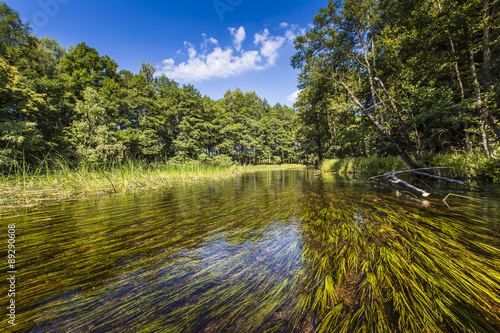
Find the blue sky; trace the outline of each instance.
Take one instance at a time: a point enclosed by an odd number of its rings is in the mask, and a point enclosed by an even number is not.
[[[297,71],[290,66],[290,58],[294,53],[293,38],[306,31],[320,8],[327,5],[327,1],[269,0],[178,0],[172,1],[92,0],[5,0],[6,4],[18,11],[23,21],[30,21],[36,35],[54,38],[65,47],[83,42],[115,60],[120,68],[137,74],[143,61],[147,61],[157,68],[157,74],[164,74],[182,84],[193,84],[203,94],[215,99],[221,98],[228,89],[240,88],[244,91],[256,91],[259,96],[268,100],[272,104],[279,103],[292,106],[293,102],[292,96],[297,90]]]

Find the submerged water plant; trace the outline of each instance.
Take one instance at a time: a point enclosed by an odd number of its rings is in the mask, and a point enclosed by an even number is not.
[[[497,332],[500,327],[500,237],[500,210],[474,201],[465,201],[460,209],[450,209],[437,199],[424,206],[417,201],[409,201],[360,185],[337,181],[331,173],[320,178],[305,170],[284,170],[253,173],[211,183],[72,201],[59,204],[3,213],[2,222],[17,223],[19,258],[19,302],[16,332],[280,332]],[[6,306],[5,300],[0,299],[0,307]]]
[[[498,222],[486,223],[478,219],[435,212],[424,214],[418,210],[391,205],[391,209],[386,209],[375,203],[339,200],[331,196],[304,198],[302,206],[305,235],[303,254],[307,267],[302,286],[304,291],[296,310],[303,320],[317,320],[317,332],[497,332],[500,327],[500,253],[498,236],[494,231],[498,226]]]

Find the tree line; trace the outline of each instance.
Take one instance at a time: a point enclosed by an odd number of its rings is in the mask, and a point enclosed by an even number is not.
[[[4,3],[0,4],[0,167],[4,170],[21,163],[38,163],[49,157],[60,157],[73,164],[90,163],[104,164],[133,159],[146,161],[179,162],[193,159],[217,163],[267,163],[304,162],[317,164],[327,158],[398,155],[412,168],[425,167],[425,154],[455,152],[476,153],[497,157],[500,152],[500,58],[500,0],[344,0],[330,2],[315,16],[314,23],[306,35],[295,39],[296,54],[291,59],[292,66],[300,70],[298,81],[301,92],[294,109],[279,104],[272,106],[252,92],[244,93],[240,89],[228,90],[221,100],[213,100],[203,95],[192,85],[181,85],[165,76],[155,76],[155,67],[145,62],[137,74],[121,70],[113,60],[84,43],[65,49],[53,39],[33,36],[27,23],[21,22],[18,14]]]
[[[309,158],[317,162],[327,158],[354,156],[398,155],[412,168],[425,167],[424,154],[453,152],[478,153],[498,157],[500,138],[500,57],[500,0],[343,0],[332,1],[315,16],[313,27],[304,35],[295,40],[296,52],[292,59],[292,65],[300,70],[299,81],[302,90],[297,105],[298,139],[303,150],[309,152]]]
[[[22,163],[30,165],[51,159],[61,158],[73,165],[84,163],[100,164],[113,163],[132,159],[150,162],[181,162],[193,160],[222,164],[239,163],[282,163],[295,161],[300,157],[295,138],[295,114],[292,108],[278,104],[272,106],[253,92],[245,93],[238,89],[227,91],[222,99],[213,100],[203,95],[192,85],[181,85],[165,76],[155,76],[155,69],[151,64],[144,62],[138,75],[125,70],[117,71],[118,65],[110,57],[100,55],[97,50],[83,43],[64,49],[56,40],[32,35],[29,25],[20,20],[18,13],[4,3],[0,4],[0,168],[6,170]]]

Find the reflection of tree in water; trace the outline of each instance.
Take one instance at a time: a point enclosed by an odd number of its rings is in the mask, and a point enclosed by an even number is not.
[[[430,331],[460,332],[467,331],[497,332],[500,328],[500,287],[498,238],[485,231],[486,226],[478,220],[449,218],[438,212],[426,213],[410,206],[381,206],[371,199],[363,201],[358,198],[319,196],[303,197],[300,207],[304,232],[303,239],[304,275],[301,286],[302,294],[293,311],[294,321],[289,324],[289,329],[305,331],[312,326],[319,332],[407,332]]]

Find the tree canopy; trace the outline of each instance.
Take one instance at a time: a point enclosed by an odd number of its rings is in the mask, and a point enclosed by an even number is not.
[[[2,81],[0,101],[0,168],[4,170],[22,162],[35,163],[52,156],[62,157],[75,165],[81,163],[105,164],[134,159],[147,161],[178,162],[194,159],[220,163],[278,163],[289,162],[320,163],[323,159],[353,156],[398,155],[411,167],[425,167],[425,154],[444,152],[482,152],[489,156],[500,153],[500,67],[499,0],[469,0],[460,2],[445,0],[332,0],[316,15],[309,31],[295,40],[296,53],[291,60],[291,65],[299,70],[299,98],[293,109],[279,104],[272,106],[253,92],[229,89],[220,100],[212,100],[190,85],[181,85],[163,75],[155,75],[155,67],[145,61],[137,74],[123,70],[118,72],[116,62],[84,43],[65,49],[54,39],[33,37],[28,24],[21,22],[18,13],[0,2],[0,77]]]
[[[290,107],[279,105],[272,106],[253,92],[245,93],[238,89],[228,90],[221,100],[213,100],[203,95],[192,85],[181,85],[163,75],[155,75],[155,67],[145,61],[137,75],[125,70],[118,72],[116,62],[84,43],[65,49],[52,39],[35,37],[26,23],[21,22],[18,14],[4,3],[0,3],[0,77],[2,81],[0,100],[0,169],[7,170],[17,163],[36,163],[47,158],[63,158],[75,165],[82,163],[101,164],[114,163],[131,159],[168,162],[172,161],[201,160],[214,163],[279,163],[295,161],[299,158],[295,137],[295,113]]]
[[[392,0],[331,1],[315,15],[313,27],[303,36],[299,36],[295,42],[297,52],[292,59],[292,65],[301,70],[299,80],[302,90],[298,103],[299,133],[301,145],[308,147],[314,159],[351,156],[399,154],[410,167],[425,166],[422,155],[429,152],[469,151],[481,149],[490,156],[498,146],[500,138],[499,116],[500,87],[499,46],[499,1],[479,0],[457,1],[437,0],[398,1]]]

